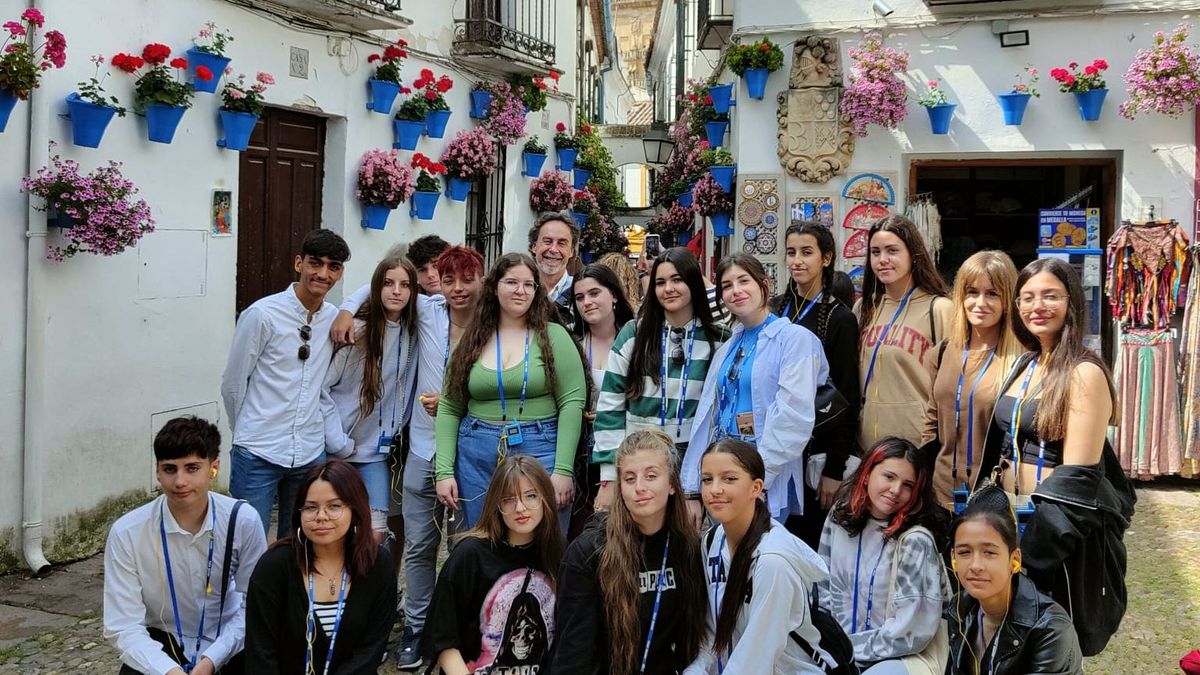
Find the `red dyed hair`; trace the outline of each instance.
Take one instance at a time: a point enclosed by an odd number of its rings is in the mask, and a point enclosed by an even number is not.
[[[448,248],[439,255],[433,263],[441,276],[467,276],[471,275],[482,276],[484,269],[484,259],[478,251],[461,245],[456,245]]]
[[[899,507],[882,533],[888,538],[896,537],[926,514],[932,502],[927,493],[930,487],[930,477],[924,452],[905,439],[889,436],[879,440],[865,458],[853,477],[842,486],[833,510],[833,521],[854,535],[860,534],[870,516],[868,486],[871,474],[878,465],[889,459],[903,459],[913,465],[915,476],[914,485],[909,500]]]

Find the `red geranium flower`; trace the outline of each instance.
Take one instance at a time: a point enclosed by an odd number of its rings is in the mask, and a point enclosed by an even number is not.
[[[1073,85],[1076,81],[1076,76],[1069,74],[1064,78],[1063,82],[1068,85]]]
[[[416,80],[413,84],[413,86],[418,89],[424,88],[428,82],[423,78]]]
[[[205,82],[211,81],[214,75],[212,71],[206,66],[201,65],[196,67],[195,74],[196,79]]]
[[[582,133],[585,134],[590,134],[592,130],[590,126],[590,125],[585,124],[582,128]]]
[[[548,86],[544,81],[539,81],[535,84],[539,89],[544,91],[547,90]]]
[[[1099,70],[1104,70],[1108,69],[1109,65],[1105,60],[1101,59],[1097,59],[1093,61],[1093,66]]]
[[[178,69],[186,69],[188,66],[186,59],[180,57],[176,57],[170,61],[170,67]]]
[[[1095,75],[1100,71],[1093,65],[1087,65],[1084,69],[1085,74],[1090,75]]]
[[[382,58],[386,61],[389,61],[399,59],[405,56],[404,52],[400,48],[393,46],[389,46],[385,48]]]
[[[1068,67],[1073,70],[1077,68],[1078,66],[1077,62],[1069,62]]]
[[[420,73],[422,79],[431,81],[435,78],[432,70],[426,68],[421,70]]]
[[[401,93],[406,95],[412,93],[412,89],[411,89],[407,87],[402,87],[401,89]]]
[[[577,190],[575,193],[575,200],[582,199],[586,199],[588,196],[586,192],[582,190]]]
[[[705,105],[711,105],[713,104],[713,100],[711,96],[712,95],[706,94],[703,101]]]
[[[431,168],[433,173],[437,174],[441,174],[446,172],[446,168],[444,164],[440,163],[434,163]]]
[[[155,65],[163,64],[171,54],[171,49],[165,45],[158,43],[152,43],[145,46],[141,57],[148,63]]]
[[[549,74],[550,79],[556,82],[558,82],[560,78],[560,74],[558,72],[552,71]]]
[[[444,76],[437,81],[436,86],[437,90],[442,93],[446,93],[452,88],[453,84],[452,80],[445,76]]]
[[[769,45],[765,44],[760,44],[758,48],[760,52],[765,52],[769,50],[770,49]]]
[[[424,95],[426,100],[433,101],[439,99],[438,93],[432,90],[426,90]]]
[[[407,41],[402,38],[398,39],[396,44],[402,47],[407,47],[408,45]]]
[[[123,53],[119,53],[111,58],[111,62],[114,66],[127,73],[131,73],[135,72],[143,66],[145,62],[141,57],[133,56]]]
[[[561,133],[566,131],[566,127],[565,123],[561,122],[558,122],[556,126],[556,131]]]
[[[378,61],[382,57],[378,54],[372,54],[367,59],[368,63],[372,63]]]
[[[412,166],[416,168],[423,168],[429,165],[429,160],[424,154],[417,152],[419,153],[415,153],[411,161]]]
[[[1054,68],[1050,70],[1050,74],[1051,78],[1055,80],[1060,82],[1064,80],[1068,73],[1065,69],[1061,68]]]

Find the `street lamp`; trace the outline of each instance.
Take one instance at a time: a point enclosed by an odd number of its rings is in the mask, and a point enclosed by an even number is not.
[[[658,121],[652,123],[642,140],[647,163],[653,165],[663,165],[668,162],[675,144],[670,138],[668,125],[664,122]]]

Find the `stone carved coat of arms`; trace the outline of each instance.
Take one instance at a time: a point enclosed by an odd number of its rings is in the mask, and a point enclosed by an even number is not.
[[[824,183],[847,169],[853,155],[855,139],[848,121],[842,118],[839,109],[842,80],[838,40],[812,35],[797,40],[794,47],[792,66],[789,76],[789,88],[778,95],[778,153],[782,166],[791,174],[807,183]]]

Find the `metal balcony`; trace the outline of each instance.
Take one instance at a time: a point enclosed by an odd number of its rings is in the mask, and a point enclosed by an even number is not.
[[[459,59],[489,70],[544,75],[555,63],[556,0],[466,0],[465,18],[455,19],[455,40],[452,53]]]
[[[702,50],[721,50],[728,44],[733,24],[733,6],[734,0],[698,0],[697,7],[698,26],[697,31],[697,49]]]
[[[265,9],[278,8],[301,17],[310,18],[334,27],[362,31],[397,29],[411,25],[412,21],[400,14],[400,0],[229,0],[235,4]]]

